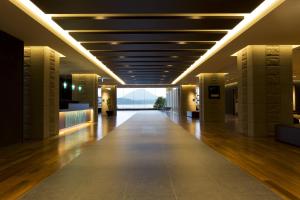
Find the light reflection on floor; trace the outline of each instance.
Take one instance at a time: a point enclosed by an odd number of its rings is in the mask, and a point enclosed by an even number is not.
[[[166,112],[166,114],[170,119],[172,121],[177,124],[181,125],[184,128],[188,130],[188,132],[194,135],[196,139],[201,140],[201,131],[200,120],[198,119],[188,117],[179,115],[177,112]]]
[[[108,134],[114,128],[119,126],[126,121],[136,113],[136,111],[118,111],[116,116],[111,117],[103,116],[99,116],[98,121],[98,125],[96,125],[96,139],[99,140],[100,140]]]
[[[100,115],[98,117],[98,123],[92,124],[92,123],[86,126],[73,129],[59,136],[58,149],[58,154],[64,154],[65,152],[77,147],[80,147],[87,144],[95,141],[100,140],[109,134],[114,128],[119,126],[131,117],[137,112],[133,111],[118,111],[116,116],[109,117]],[[77,148],[75,152],[73,152],[72,157],[77,157],[81,152],[81,148]]]

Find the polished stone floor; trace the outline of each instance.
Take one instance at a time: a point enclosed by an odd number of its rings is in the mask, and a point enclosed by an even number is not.
[[[278,199],[278,197],[263,184],[254,177],[242,170],[205,144],[191,136],[185,129],[173,122],[163,113],[156,111],[138,112],[122,124],[111,131],[109,135],[101,140],[92,142],[84,147],[76,158],[52,175],[44,180],[29,192],[25,194],[24,199],[105,199],[142,199],[189,199],[228,199],[232,200],[253,199]]]
[[[128,111],[124,112],[118,112],[118,116],[108,117],[102,117],[100,113],[97,124],[89,124],[83,127],[76,128],[54,137],[49,138],[41,141],[26,141],[23,143],[0,148],[0,200],[11,200],[17,199],[25,193],[29,191],[43,180],[69,163],[80,155],[86,146],[102,139],[110,133],[115,128],[122,124],[137,112]]]

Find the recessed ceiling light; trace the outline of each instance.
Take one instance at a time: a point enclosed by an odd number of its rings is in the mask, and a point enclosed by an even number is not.
[[[167,65],[168,67],[172,67],[174,65]]]
[[[125,58],[125,56],[121,56],[118,58],[123,59]]]
[[[166,70],[163,72],[167,73],[170,71]]]
[[[188,18],[193,19],[201,19],[203,17],[199,16],[191,16]]]
[[[183,45],[187,43],[183,41],[182,41],[177,43],[181,45]]]
[[[111,45],[118,45],[120,43],[116,42],[111,42]]]
[[[166,77],[166,75],[162,75],[162,77]]]
[[[103,20],[107,18],[103,16],[97,16],[93,18],[97,20]]]
[[[128,73],[132,73],[131,69],[129,72],[128,70]]]
[[[133,78],[136,76],[131,76]]]
[[[171,56],[171,58],[178,58],[178,56]]]

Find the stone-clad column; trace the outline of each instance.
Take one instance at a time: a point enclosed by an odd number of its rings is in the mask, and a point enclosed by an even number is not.
[[[78,101],[84,103],[89,103],[90,107],[93,108],[93,121],[96,122],[98,121],[98,75],[96,74],[72,74],[72,87],[74,87],[74,89],[72,92],[72,100],[74,101]]]
[[[224,73],[202,73],[199,77],[200,99],[200,120],[204,121],[205,122],[224,122],[225,116],[225,82]]]
[[[180,113],[182,116],[186,116],[187,115],[187,111],[195,111],[196,109],[196,104],[195,100],[196,96],[196,86],[194,85],[181,85],[180,88],[180,92],[179,90],[180,96],[179,94],[180,100]]]
[[[101,89],[102,95],[101,93],[102,101],[102,115],[107,115],[106,111],[110,110],[114,112],[114,116],[116,114],[117,108],[117,98],[116,91],[117,89],[115,85],[103,85],[102,84]],[[107,101],[109,98],[111,108],[108,107]]]
[[[25,47],[24,52],[24,137],[28,139],[41,139],[58,134],[59,108],[59,70],[60,54],[48,47]]]
[[[254,46],[249,46],[239,51],[237,56],[238,62],[239,77],[238,92],[238,99],[239,107],[238,111],[240,131],[246,135],[251,136],[261,136],[274,135],[274,129],[276,124],[292,124],[292,61],[291,63],[292,50],[292,46],[280,46],[252,45]]]

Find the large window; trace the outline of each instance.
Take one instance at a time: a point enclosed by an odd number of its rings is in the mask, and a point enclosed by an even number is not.
[[[117,105],[118,109],[146,109],[153,108],[154,104],[158,97],[162,97],[165,98],[166,96],[166,88],[117,88]]]

